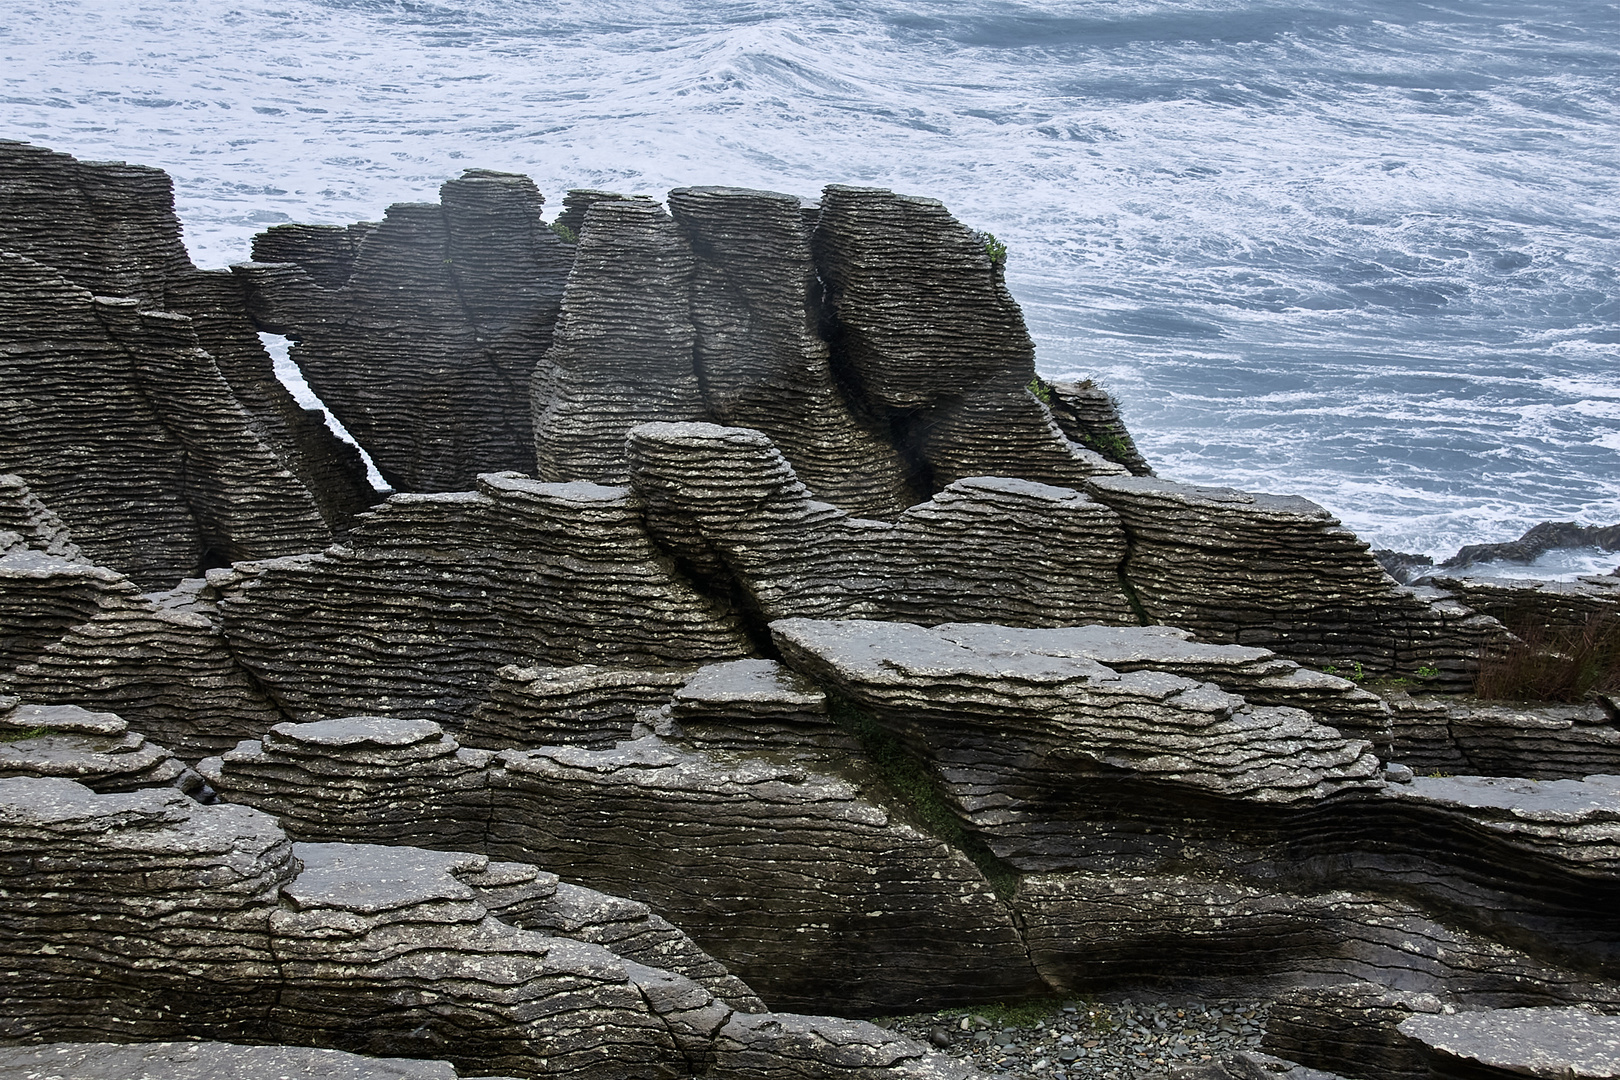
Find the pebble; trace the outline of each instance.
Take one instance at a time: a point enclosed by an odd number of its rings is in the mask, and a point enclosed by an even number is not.
[[[1195,1063],[1238,1050],[1259,1050],[1271,1003],[1251,1000],[1194,1001],[1126,1000],[1110,1002],[1075,1000],[1054,1002],[1046,1009],[1024,1005],[983,1009],[957,1009],[880,1019],[876,1023],[930,1044],[943,1053],[968,1062],[996,1080],[1130,1080],[1162,1076],[1174,1065]]]

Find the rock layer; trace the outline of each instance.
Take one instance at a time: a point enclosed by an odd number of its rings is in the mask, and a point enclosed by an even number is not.
[[[528,177],[470,169],[440,188],[440,204],[395,204],[376,226],[337,233],[272,230],[255,243],[254,262],[233,267],[245,285],[251,312],[260,326],[297,341],[291,355],[316,393],[370,454],[385,480],[398,490],[429,492],[462,490],[478,472],[533,469],[532,431],[524,394],[532,370],[549,347],[571,261],[568,247],[540,220],[543,198]]]

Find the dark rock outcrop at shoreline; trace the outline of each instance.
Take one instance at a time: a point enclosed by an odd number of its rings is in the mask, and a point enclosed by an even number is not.
[[[1090,382],[1045,383],[994,246],[932,200],[834,184],[816,205],[772,192],[700,186],[653,199],[576,189],[553,227],[527,178],[474,169],[377,223],[272,228],[236,273],[198,271],[185,256],[163,174],[0,144],[0,558],[0,943],[8,979],[0,1042],[213,1040],[341,1049],[524,1077],[968,1080],[976,1073],[870,1024],[768,1011],[788,1006],[858,1015],[1148,988],[1275,999],[1266,1047],[1288,1060],[1166,1054],[1195,1080],[1320,1069],[1364,1079],[1423,1075],[1433,1058],[1399,1026],[1500,1009],[1620,1006],[1620,717],[1607,668],[1620,595],[1602,575],[1559,586],[1429,574],[1417,588],[1390,577],[1423,569],[1368,547],[1309,500],[1185,485],[1154,477],[1105,391]],[[374,507],[358,458],[281,389],[254,329],[291,335],[307,377],[401,491]],[[1458,692],[1522,693],[1545,663],[1565,663],[1567,706],[1483,704]],[[1547,527],[1520,544],[1599,543],[1608,533]],[[1042,1073],[1077,1080],[1083,1046]]]

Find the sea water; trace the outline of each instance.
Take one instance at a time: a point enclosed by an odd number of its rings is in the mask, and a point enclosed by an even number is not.
[[[661,195],[673,186],[724,182],[812,196],[829,181],[940,197],[960,219],[1009,245],[1008,282],[1023,306],[1047,377],[1093,377],[1115,394],[1146,455],[1170,478],[1309,496],[1376,545],[1443,556],[1465,543],[1510,539],[1540,519],[1620,522],[1620,6],[1613,3],[1371,0],[1310,4],[1236,0],[949,0],[814,0],[781,5],[739,0],[208,0],[7,0],[0,28],[0,133],[89,157],[159,165],[173,175],[187,244],[200,266],[246,259],[250,235],[274,222],[376,220],[391,201],[434,201],[439,183],[469,166],[531,174],[556,207],[569,186]],[[1610,568],[1617,557],[1575,554],[1549,570]]]

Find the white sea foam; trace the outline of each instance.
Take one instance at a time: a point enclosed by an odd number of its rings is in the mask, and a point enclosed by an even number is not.
[[[1117,393],[1143,448],[1164,473],[1193,481],[1306,493],[1376,544],[1442,555],[1465,543],[1508,539],[1543,517],[1607,523],[1620,518],[1620,344],[1620,97],[1613,92],[1620,9],[1489,0],[1457,10],[1379,0],[1284,7],[1247,0],[814,0],[782,9],[751,0],[245,0],[226,6],[151,0],[10,0],[0,31],[0,132],[84,156],[153,163],[173,174],[188,245],[202,266],[244,259],[250,235],[275,222],[375,219],[391,201],[434,199],[438,183],[469,166],[528,172],[555,203],[566,187],[589,186],[660,195],[674,185],[722,182],[814,195],[825,182],[869,183],[942,198],[963,220],[1009,242],[1009,283],[1025,306],[1046,374],[1094,376]]]

